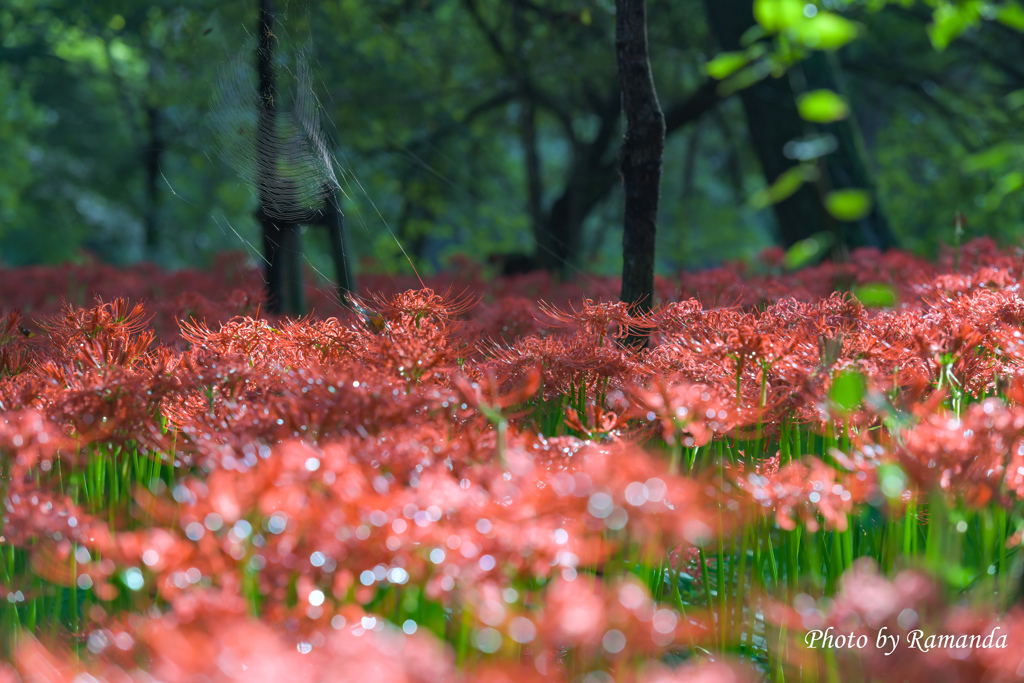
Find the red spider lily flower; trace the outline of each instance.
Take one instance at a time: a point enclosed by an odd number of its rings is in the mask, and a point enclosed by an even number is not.
[[[489,374],[485,375],[486,395],[485,390],[478,382],[472,382],[463,375],[458,375],[453,378],[452,382],[467,404],[482,411],[493,412],[500,411],[512,406],[520,404],[533,396],[539,390],[541,382],[541,373],[539,368],[535,367],[526,374],[524,379],[519,386],[504,393],[500,392],[497,381],[493,375]]]
[[[694,664],[690,663],[673,670],[660,667],[656,667],[639,678],[639,683],[751,683],[759,679],[757,672],[750,668],[738,662],[720,661],[708,661]]]
[[[1006,407],[996,399],[988,399],[982,403],[970,405],[960,419],[942,410],[922,415],[922,420],[904,433],[892,448],[901,465],[923,488],[936,487],[962,495],[973,505],[983,505],[993,498],[1002,499],[1007,491],[1019,496],[1024,494],[1024,414],[1019,407]]]
[[[683,443],[689,447],[707,445],[715,432],[726,432],[732,425],[732,408],[719,398],[718,393],[706,385],[692,384],[678,375],[671,377],[656,377],[651,382],[652,388],[648,390],[635,385],[626,390],[635,403],[634,415],[652,421],[656,420],[661,424],[663,438],[669,443],[674,443],[678,436],[684,434]]]
[[[592,650],[600,648],[603,637],[608,629],[606,601],[593,582],[583,578],[572,581],[557,580],[545,592],[545,617],[543,623],[547,630],[541,634],[545,641],[551,643],[556,647],[582,648]]]
[[[606,338],[620,340],[637,331],[650,330],[654,328],[654,321],[650,316],[640,313],[634,305],[623,302],[596,302],[587,298],[579,310],[563,311],[547,303],[538,303],[538,309],[547,316],[555,321],[556,326],[577,327],[577,334],[595,338],[597,345],[602,346]]]
[[[844,531],[848,525],[848,517],[856,503],[866,500],[867,492],[874,489],[873,471],[864,467],[853,474],[843,473],[815,458],[791,462],[779,466],[777,455],[750,472],[740,469],[734,479],[737,486],[748,493],[758,505],[774,512],[776,522],[781,529],[792,530],[801,522],[811,531],[818,530],[819,518],[824,521],[826,527]]]
[[[774,606],[767,611],[768,618],[797,632],[793,642],[791,663],[807,670],[828,670],[821,657],[823,639],[828,636],[861,639],[870,646],[832,649],[838,669],[863,680],[902,680],[931,679],[958,682],[986,680],[1012,680],[1019,677],[1020,652],[1014,649],[1024,638],[1024,615],[1017,609],[1001,620],[973,609],[944,604],[938,586],[929,577],[914,571],[904,571],[891,579],[881,576],[871,560],[859,560],[844,574],[839,592],[828,606],[818,607],[809,596],[803,596],[797,609]],[[817,647],[809,650],[799,645],[816,641]]]
[[[621,415],[611,411],[607,411],[595,404],[589,403],[586,408],[586,424],[580,420],[580,416],[574,408],[566,407],[565,423],[567,427],[584,435],[589,439],[618,439],[617,427],[620,425]]]
[[[22,579],[30,573],[108,601],[130,576],[132,592],[85,614],[86,663],[69,665],[61,652],[36,662],[110,678],[120,666],[173,680],[239,676],[238,662],[276,675],[348,676],[327,668],[341,656],[366,680],[446,680],[533,672],[542,679],[566,680],[584,665],[622,680],[681,679],[723,669],[650,670],[642,663],[716,638],[705,616],[689,620],[638,582],[609,572],[626,557],[650,568],[683,553],[769,513],[781,528],[844,528],[863,502],[878,503],[874,468],[894,458],[918,485],[975,504],[1009,504],[1024,493],[1022,401],[1024,305],[1015,290],[1022,268],[1014,258],[982,244],[968,254],[972,270],[956,277],[906,255],[856,252],[848,262],[774,275],[719,271],[683,283],[710,292],[729,308],[708,308],[692,299],[639,318],[621,305],[585,303],[579,283],[554,287],[546,274],[507,282],[487,292],[470,321],[467,302],[386,283],[367,324],[342,311],[339,318],[260,319],[255,272],[236,273],[239,281],[206,280],[209,295],[243,286],[237,299],[180,295],[185,277],[136,267],[126,275],[96,264],[72,268],[85,288],[111,298],[104,277],[153,302],[144,310],[119,302],[60,312],[34,293],[0,281],[0,301],[33,300],[35,317],[52,316],[38,337],[27,338],[9,317],[0,326],[0,468],[3,475],[3,543],[28,559],[10,586],[29,596],[53,597]],[[909,609],[925,623],[963,635],[982,633],[992,615],[931,603],[912,580],[851,575],[832,608],[802,596],[784,616],[800,635],[812,624],[887,623]],[[777,458],[682,478],[630,440],[655,421],[664,439],[697,448],[725,436],[773,445],[786,427],[838,435],[839,419],[852,441],[850,452],[783,463]],[[388,610],[412,595],[464,614],[469,661],[457,670],[431,638],[408,637],[368,610]],[[1013,679],[1018,663],[1006,652],[974,653],[943,670],[926,658],[842,659],[844,672],[871,671],[875,678]],[[539,436],[533,414],[505,414],[531,399],[566,401],[566,426],[589,439]],[[838,417],[828,413],[833,376],[852,367],[866,378],[868,407]],[[874,282],[892,282],[901,307],[874,310],[832,290]],[[601,633],[573,630],[570,605],[572,595],[595,608]],[[640,354],[615,344],[616,337],[642,324],[657,345]],[[49,287],[67,286],[40,268],[24,274]],[[534,320],[534,296],[561,302]],[[610,280],[599,280],[591,296],[615,291]],[[529,292],[530,300],[509,301],[512,291]],[[480,342],[486,330],[504,346]],[[1011,403],[981,397],[1003,391]],[[258,604],[260,622],[242,616]]]
[[[35,336],[24,324],[24,320],[19,311],[13,311],[0,318],[0,377],[12,377],[25,371],[28,367],[29,355],[28,341]]]

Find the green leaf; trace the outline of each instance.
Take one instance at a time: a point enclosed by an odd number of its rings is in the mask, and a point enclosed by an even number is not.
[[[882,308],[891,307],[896,304],[896,295],[892,287],[883,283],[869,283],[853,288],[853,295],[864,305],[868,307],[877,307]]]
[[[859,406],[865,394],[866,388],[866,381],[862,374],[855,370],[845,370],[835,375],[830,392],[830,398],[833,404],[842,412],[850,412]]]
[[[802,0],[754,0],[753,12],[755,19],[767,32],[779,32],[806,20],[803,10],[806,3]]]
[[[831,233],[823,232],[796,243],[788,249],[784,257],[784,265],[787,269],[796,270],[820,258],[833,245],[834,237]]]
[[[764,60],[760,60],[740,70],[719,84],[716,91],[720,98],[724,99],[739,91],[744,89],[764,79],[770,74],[771,68],[769,64]]]
[[[738,51],[721,53],[707,63],[706,68],[708,75],[717,80],[724,80],[745,66],[749,63],[749,58],[746,52]]]
[[[838,220],[848,222],[860,220],[870,213],[873,203],[871,196],[867,191],[859,189],[843,189],[830,192],[824,199],[825,207],[829,214]]]
[[[757,24],[754,24],[741,36],[739,45],[749,48],[756,45],[758,40],[759,41],[766,36],[766,32],[763,27]]]
[[[926,29],[934,48],[939,51],[943,50],[957,37],[980,21],[980,3],[974,0],[956,5],[944,4],[938,7],[933,13],[933,21]]]
[[[977,578],[977,572],[971,570],[957,563],[947,564],[944,560],[940,567],[935,568],[940,570],[947,583],[953,588],[959,590],[963,590],[970,586]]]
[[[983,202],[983,207],[987,210],[991,211],[997,209],[1002,202],[1007,196],[1016,192],[1024,188],[1024,173],[1017,171],[1012,171],[1000,177],[993,188],[986,195]]]
[[[850,112],[849,106],[841,96],[831,90],[821,89],[812,91],[800,96],[797,103],[800,116],[805,120],[815,123],[829,123],[841,120],[847,117]]]
[[[1024,32],[1024,11],[1017,2],[1010,2],[998,9],[996,16],[996,20],[1005,25],[1018,31]]]
[[[878,469],[878,480],[882,491],[885,496],[891,500],[898,499],[902,497],[907,485],[907,476],[899,466],[891,463],[881,465]]]
[[[794,194],[805,181],[815,179],[817,171],[813,164],[800,164],[782,173],[772,185],[755,193],[748,202],[753,209],[761,209],[784,200]]]
[[[1005,99],[1008,109],[1015,110],[1021,108],[1024,104],[1024,89],[1016,90],[1006,95]]]
[[[1015,162],[1024,156],[1024,148],[1019,142],[1005,141],[996,144],[989,148],[968,156],[962,163],[962,170],[966,173],[975,173],[987,170],[993,170],[1005,168],[1011,161]]]
[[[828,12],[820,12],[814,17],[793,25],[791,30],[795,37],[807,47],[812,49],[832,51],[840,49],[855,39],[859,33],[859,27],[856,23],[838,15]]]

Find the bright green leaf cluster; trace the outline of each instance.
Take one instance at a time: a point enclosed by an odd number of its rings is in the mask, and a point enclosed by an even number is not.
[[[1024,9],[1016,2],[1009,2],[998,10],[996,16],[997,21],[1009,27],[1019,31],[1024,31]]]
[[[866,388],[866,382],[864,376],[855,370],[849,369],[839,372],[834,378],[830,392],[830,399],[834,406],[842,412],[849,413],[859,406],[865,394]]]
[[[980,23],[983,3],[976,0],[971,0],[967,2],[951,3],[942,3],[933,11],[933,21],[928,27],[928,34],[934,48],[939,51],[943,50],[956,38],[969,29]]]
[[[850,109],[845,99],[833,91],[825,89],[820,89],[812,91],[800,96],[797,103],[800,116],[804,119],[814,123],[832,123],[846,118],[850,114]]]
[[[775,33],[783,31],[799,23],[805,19],[804,10],[805,3],[800,0],[755,0],[753,9],[755,20],[767,31]]]
[[[724,80],[747,65],[750,59],[746,52],[738,51],[721,53],[711,60],[706,66],[707,74],[717,80]]]
[[[783,263],[788,270],[796,270],[821,258],[832,245],[835,239],[831,233],[822,232],[801,241],[789,248],[785,254]]]
[[[836,14],[827,12],[820,12],[813,17],[798,23],[791,28],[791,32],[805,47],[813,49],[831,51],[837,50],[854,40],[859,32],[857,24]]]
[[[867,216],[871,211],[873,203],[870,193],[860,189],[844,189],[831,192],[824,199],[825,208],[833,217],[840,221],[851,222],[859,220]]]
[[[859,33],[859,28],[857,24],[835,13],[820,10],[813,4],[798,0],[754,0],[754,16],[759,25],[768,33],[783,34],[809,49],[834,51],[844,46],[856,38]]]
[[[885,308],[894,306],[896,303],[896,295],[892,287],[883,283],[870,283],[854,288],[853,293],[856,298],[864,305],[870,307]]]
[[[793,195],[801,186],[804,182],[817,179],[817,169],[813,164],[805,163],[793,167],[780,175],[770,186],[759,191],[752,196],[749,202],[752,208],[762,209],[782,201]]]

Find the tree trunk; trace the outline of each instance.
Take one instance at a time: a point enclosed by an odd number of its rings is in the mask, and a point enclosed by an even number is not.
[[[694,198],[696,187],[696,172],[697,162],[699,155],[699,145],[701,133],[701,123],[697,122],[693,127],[686,142],[686,151],[684,156],[682,186],[682,200],[690,200]]]
[[[160,109],[150,104],[145,109],[147,117],[148,143],[145,150],[144,158],[146,169],[146,176],[148,204],[145,222],[145,243],[146,257],[155,261],[158,255],[159,247],[159,219],[160,197],[159,187],[160,167],[160,161],[165,145],[161,134],[160,115]]]
[[[260,0],[257,34],[256,62],[260,103],[256,144],[258,181],[257,186],[260,204],[256,215],[262,227],[266,273],[268,311],[272,313],[286,312],[295,315],[301,314],[301,269],[298,265],[298,225],[267,214],[266,208],[277,203],[269,196],[270,188],[276,187],[277,160],[270,141],[276,127],[276,112],[274,79],[273,48],[277,39],[273,32],[275,20],[272,0]]]
[[[527,32],[523,12],[526,7],[538,12],[539,5],[521,0],[511,2],[511,21],[515,43],[512,48],[506,46],[499,30],[485,20],[478,0],[462,0],[463,5],[495,54],[504,65],[508,76],[515,84],[514,95],[504,94],[491,98],[471,112],[471,116],[503,103],[513,96],[525,107],[518,124],[524,149],[529,198],[529,210],[534,226],[535,247],[534,258],[538,266],[564,278],[570,278],[583,254],[583,225],[585,220],[616,186],[620,180],[618,165],[612,156],[619,133],[622,102],[620,87],[610,89],[608,99],[590,91],[588,99],[594,108],[584,113],[596,115],[599,121],[598,133],[589,141],[580,140],[574,131],[573,121],[579,114],[561,108],[558,97],[545,92],[529,79],[527,59],[522,49]],[[535,114],[540,109],[546,110],[561,122],[572,151],[570,169],[563,188],[545,212],[541,212],[543,189],[540,163],[536,148]],[[669,106],[664,115],[666,135],[698,119],[719,102],[714,80],[708,79],[692,95]]]
[[[863,189],[871,194],[873,202],[870,214],[857,222],[838,222],[839,237],[846,246],[852,248],[870,246],[884,250],[896,246],[897,243],[881,205],[867,162],[867,157],[861,133],[853,114],[835,123],[822,125],[821,130],[834,136],[838,144],[837,149],[825,157],[826,179],[830,189]],[[800,65],[807,90],[828,89],[845,96],[845,92],[839,77],[840,72],[833,55],[816,51]]]
[[[790,197],[773,205],[781,243],[788,247],[817,233],[828,230],[836,233],[839,249],[873,246],[883,249],[895,246],[895,240],[877,199],[867,166],[863,142],[854,120],[848,119],[821,128],[835,136],[839,148],[824,158],[824,176],[818,184],[805,183]],[[814,128],[799,117],[795,93],[789,78],[767,78],[739,92],[746,115],[752,145],[761,163],[766,182],[771,185],[781,174],[797,165],[799,161],[787,158],[784,153],[786,143],[803,136]],[[751,0],[704,0],[710,24],[720,48],[730,51],[741,50],[740,38],[755,24]],[[871,215],[855,223],[839,223],[826,211],[822,198],[822,192],[844,188],[868,189],[875,200]],[[803,75],[808,90],[822,88],[839,91],[837,72],[828,54],[815,52],[795,71],[796,75]]]
[[[771,185],[785,172],[800,163],[786,157],[783,152],[786,143],[805,134],[806,128],[797,110],[795,95],[788,79],[769,77],[739,92],[747,120],[752,146],[761,163],[766,182]],[[790,197],[773,205],[781,242],[786,248],[828,228],[832,223],[814,186],[806,183]],[[751,0],[705,0],[705,6],[710,25],[720,48],[727,51],[741,50],[740,39],[746,31],[755,25]]]
[[[656,227],[666,130],[665,118],[658,102],[651,70],[648,49],[645,0],[616,0],[616,49],[623,108],[626,116],[627,128],[621,154],[621,169],[625,192],[625,210],[623,234],[623,266],[621,299],[643,312],[650,311],[653,301]],[[628,342],[638,348],[646,345],[648,337],[632,330]]]
[[[581,142],[569,135],[573,145],[571,165],[563,190],[553,202],[545,215],[537,242],[536,258],[540,267],[566,278],[570,278],[580,259],[583,239],[583,222],[596,206],[607,197],[619,180],[619,174],[612,156],[613,143],[617,136],[621,111],[621,95],[617,86],[596,110],[600,123],[596,136],[588,142]]]
[[[536,253],[538,264],[543,268],[564,278],[569,278],[575,270],[582,241],[583,221],[586,215],[613,187],[615,178],[614,167],[608,166],[603,178],[597,173],[598,169],[584,171],[579,169],[579,149],[574,154],[574,158],[567,183],[561,194],[552,204],[537,236]]]
[[[520,108],[518,119],[518,126],[524,157],[524,168],[527,184],[527,209],[530,217],[535,243],[539,245],[546,237],[544,231],[542,166],[538,146],[536,126],[536,104],[530,91],[528,65],[525,48],[529,32],[529,25],[523,14],[523,8],[518,2],[512,5],[512,19],[515,41],[513,59],[518,101]]]
[[[345,223],[345,216],[341,209],[341,199],[337,190],[332,190],[327,196],[322,221],[328,232],[331,254],[335,269],[338,295],[341,302],[347,301],[348,294],[355,290],[355,282],[351,262],[351,248]]]
[[[543,184],[535,124],[536,114],[535,106],[528,99],[521,102],[519,122],[521,141],[523,146],[528,195],[527,196],[527,206],[530,217],[535,238],[540,241],[543,228]]]

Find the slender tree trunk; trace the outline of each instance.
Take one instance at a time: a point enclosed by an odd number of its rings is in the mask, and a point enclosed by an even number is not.
[[[736,202],[741,204],[747,200],[742,162],[740,155],[740,145],[730,124],[720,112],[716,112],[714,123],[718,128],[725,142],[727,149],[726,167]]]
[[[621,169],[625,191],[625,211],[623,235],[623,266],[621,299],[642,311],[649,311],[653,305],[656,227],[666,130],[665,119],[658,101],[650,65],[647,36],[645,0],[616,0],[616,50],[623,105],[627,121],[626,135],[621,154]],[[633,332],[630,336],[629,343],[641,347],[647,344],[646,336]]]
[[[159,186],[160,162],[164,147],[164,142],[161,132],[161,116],[159,108],[148,104],[146,108],[148,136],[148,143],[144,155],[145,159],[148,202],[145,224],[145,242],[146,256],[152,260],[156,259],[159,249],[159,220],[160,198]]]
[[[530,89],[527,57],[525,47],[529,31],[529,25],[524,16],[522,6],[517,2],[512,4],[512,19],[515,41],[513,59],[517,93],[520,109],[518,120],[519,133],[524,156],[524,167],[527,184],[527,207],[531,222],[536,246],[546,239],[543,210],[543,190],[542,167],[538,146],[536,126],[536,104]],[[537,252],[542,249],[538,245]],[[550,248],[550,243],[544,246]]]
[[[580,195],[592,181],[587,173],[576,171],[578,152],[574,152],[574,158],[567,182],[562,192],[553,202],[536,235],[536,255],[539,267],[566,278],[570,277],[577,261],[576,254],[579,247],[582,233],[581,208]]]
[[[260,0],[257,33],[256,68],[257,66],[259,102],[257,148],[258,178],[257,187],[260,203],[257,216],[261,224],[266,265],[267,303],[269,312],[280,313],[285,305],[283,293],[284,275],[280,257],[281,236],[276,225],[264,208],[271,204],[265,188],[271,184],[267,181],[275,172],[276,160],[267,140],[267,132],[274,129],[276,116],[273,61],[273,42],[274,17],[272,0]]]
[[[327,195],[322,222],[328,231],[330,248],[336,276],[338,295],[341,301],[345,302],[349,293],[355,290],[355,282],[351,264],[351,248],[345,223],[345,217],[341,209],[339,192],[335,190]]]
[[[583,237],[583,224],[586,218],[608,195],[621,180],[613,155],[614,143],[619,133],[619,123],[622,111],[620,87],[615,87],[596,109],[600,122],[597,134],[589,142],[582,142],[570,135],[573,148],[570,169],[564,188],[551,204],[543,220],[544,228],[543,235],[537,246],[538,265],[565,278],[571,277],[581,256]]]
[[[536,131],[536,106],[528,99],[523,99],[521,103],[521,109],[519,117],[520,136],[524,154],[524,162],[527,184],[527,207],[531,221],[535,244],[539,244],[546,239],[542,201],[543,197],[543,183]]]
[[[260,0],[258,21],[256,62],[260,103],[256,144],[257,158],[258,190],[260,205],[256,215],[262,226],[266,273],[268,310],[273,313],[287,312],[296,315],[302,311],[301,270],[298,264],[299,244],[297,224],[268,214],[266,208],[274,204],[268,189],[275,186],[277,159],[270,143],[276,124],[276,111],[274,79],[273,50],[277,39],[274,33],[275,18],[272,0]]]
[[[573,151],[569,172],[561,191],[550,204],[540,221],[534,220],[537,265],[564,278],[571,277],[583,255],[583,224],[586,219],[620,182],[620,175],[613,154],[620,131],[619,121],[622,111],[620,86],[609,89],[609,98],[587,93],[593,108],[588,112],[598,116],[598,133],[590,140],[581,140],[576,134],[572,123],[577,114],[551,105],[559,99],[526,79],[526,58],[517,49],[506,46],[500,30],[486,21],[479,0],[461,0],[463,5],[494,53],[505,66],[507,75],[517,86],[513,94],[505,94],[492,98],[471,112],[471,117],[511,98],[529,102],[532,109],[549,111],[561,122]],[[670,104],[665,111],[666,134],[671,134],[715,107],[719,100],[715,81],[708,79],[688,97]],[[498,6],[511,5],[513,29],[519,46],[524,33],[521,15],[526,7],[539,12],[541,6],[535,3],[515,0]],[[543,187],[540,181],[540,164],[526,158],[528,178],[538,178],[539,188],[531,188],[530,212],[533,216]],[[531,134],[524,129],[530,118],[528,114],[521,121],[521,137],[528,140]],[[534,145],[526,143],[526,153]],[[522,85],[529,86],[523,94]]]
[[[300,315],[304,309],[304,299],[301,256],[300,235],[297,225],[290,225],[288,229],[283,230],[281,234],[282,242],[278,256],[281,261],[284,272],[285,296],[285,312],[294,315]]]

